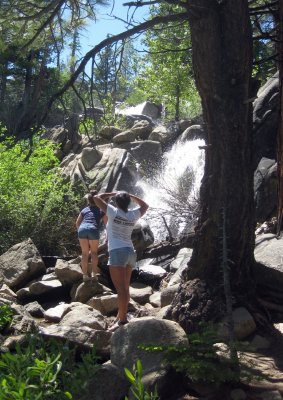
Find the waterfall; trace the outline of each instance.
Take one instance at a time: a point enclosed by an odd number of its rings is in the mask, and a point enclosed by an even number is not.
[[[140,171],[140,178],[137,183],[137,187],[142,190],[144,199],[150,206],[145,218],[154,234],[156,241],[166,240],[170,231],[175,239],[184,233],[192,230],[195,224],[198,212],[198,206],[199,190],[204,168],[204,151],[198,147],[204,145],[204,141],[200,139],[189,141],[179,141],[174,144],[170,150],[164,153],[162,161],[158,171],[143,176]]]

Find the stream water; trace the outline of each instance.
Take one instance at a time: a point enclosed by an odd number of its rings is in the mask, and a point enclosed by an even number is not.
[[[164,153],[162,161],[158,171],[154,172],[149,176],[141,175],[137,183],[137,187],[142,190],[144,199],[150,206],[145,218],[154,234],[155,241],[160,241],[171,235],[176,238],[188,231],[191,231],[195,223],[197,215],[199,191],[201,181],[204,169],[204,151],[198,147],[204,145],[204,141],[199,139],[191,141],[179,141],[174,144],[170,150]]]

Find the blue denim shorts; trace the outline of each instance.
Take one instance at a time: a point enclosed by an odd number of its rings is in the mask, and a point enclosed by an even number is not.
[[[81,239],[95,240],[99,240],[99,231],[98,229],[93,227],[93,225],[88,223],[83,223],[85,224],[81,224],[78,230],[78,238]]]
[[[109,252],[109,256],[108,265],[111,266],[124,266],[122,267],[130,266],[133,268],[135,267],[137,255],[136,257],[136,252],[133,248],[127,247],[123,247],[125,248],[121,248],[110,250]]]

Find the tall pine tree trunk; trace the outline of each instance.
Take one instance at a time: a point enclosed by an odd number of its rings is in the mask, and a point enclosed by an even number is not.
[[[252,105],[249,99],[249,91],[252,63],[252,39],[247,0],[191,0],[189,18],[193,49],[193,63],[197,86],[202,100],[204,121],[208,139],[206,151],[206,165],[201,190],[201,215],[196,231],[196,241],[192,257],[188,267],[187,278],[199,278],[214,285],[221,282],[221,232],[223,208],[225,209],[227,229],[227,243],[229,262],[231,267],[232,287],[238,291],[245,293],[246,288],[250,288],[251,268],[254,261],[254,215],[253,192],[252,143]]]

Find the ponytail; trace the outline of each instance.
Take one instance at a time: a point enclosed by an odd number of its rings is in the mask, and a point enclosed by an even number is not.
[[[93,196],[97,195],[98,192],[95,190],[90,190],[90,193],[86,195],[89,204],[92,206],[95,206],[95,202],[94,201]]]

